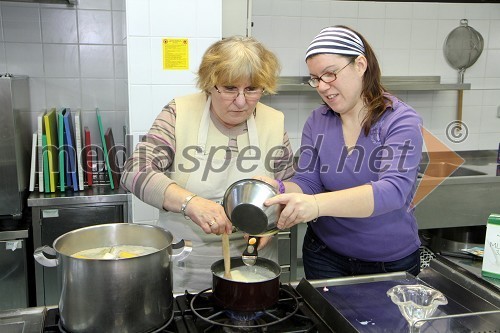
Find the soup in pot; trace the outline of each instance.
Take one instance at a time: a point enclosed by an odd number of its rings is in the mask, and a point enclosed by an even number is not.
[[[259,282],[268,280],[273,278],[277,275],[275,273],[264,267],[254,266],[242,266],[232,269],[231,270],[231,280],[239,282]],[[223,276],[224,272],[220,272],[219,276]]]
[[[141,256],[156,252],[159,250],[152,247],[141,246],[127,245],[116,245],[118,246],[106,247],[102,247],[89,249],[77,252],[71,256],[75,258],[86,259],[119,259],[132,258]]]

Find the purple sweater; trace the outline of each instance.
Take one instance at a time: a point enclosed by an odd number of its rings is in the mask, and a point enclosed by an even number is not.
[[[418,167],[421,158],[423,140],[421,130],[422,120],[413,108],[392,96],[393,108],[388,109],[377,123],[372,127],[368,136],[361,133],[355,147],[349,156],[345,148],[340,117],[326,106],[322,106],[313,111],[304,126],[302,137],[301,152],[296,175],[291,179],[307,194],[315,194],[346,189],[371,183],[374,194],[374,212],[370,217],[362,218],[320,217],[315,223],[309,223],[316,235],[333,251],[342,255],[368,261],[394,261],[402,258],[417,250],[420,245],[418,234],[418,228],[411,204],[415,192]]]

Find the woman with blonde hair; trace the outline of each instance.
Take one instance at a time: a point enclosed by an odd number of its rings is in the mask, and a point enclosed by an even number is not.
[[[284,126],[284,117],[282,113],[259,102],[263,94],[275,94],[280,67],[277,57],[254,38],[234,36],[217,42],[208,48],[203,57],[197,75],[197,85],[201,92],[176,98],[166,105],[124,166],[121,185],[143,201],[160,209],[160,225],[171,232],[175,238],[193,240],[193,250],[186,260],[175,264],[173,271],[174,292],[211,288],[211,264],[222,258],[221,233],[230,233],[232,256],[243,253],[245,242],[242,232],[232,233],[232,225],[225,213],[221,204],[224,192],[233,182],[256,175],[264,175],[279,179],[288,179],[293,175],[291,147]],[[277,241],[270,239],[262,239],[260,255],[277,261]]]

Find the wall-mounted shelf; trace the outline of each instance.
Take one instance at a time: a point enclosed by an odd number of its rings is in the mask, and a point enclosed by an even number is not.
[[[382,83],[387,90],[392,91],[427,91],[450,90],[471,90],[471,83],[455,83],[441,83],[440,80],[441,80],[440,76],[382,76]],[[308,85],[309,77],[303,76],[287,76],[279,78],[278,88],[278,92],[316,92],[316,90]]]
[[[42,3],[61,4],[66,4],[72,6],[73,6],[76,4],[77,0],[0,0],[0,1],[19,2],[38,3]]]

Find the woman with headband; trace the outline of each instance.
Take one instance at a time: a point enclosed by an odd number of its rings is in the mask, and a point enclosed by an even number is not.
[[[278,229],[289,228],[296,224],[307,222],[308,226],[303,245],[303,259],[306,278],[317,279],[398,271],[407,271],[414,275],[419,274],[420,262],[418,228],[413,211],[412,200],[416,190],[417,173],[422,151],[421,119],[414,109],[386,91],[382,85],[380,68],[372,48],[360,34],[345,26],[336,26],[323,29],[313,40],[307,50],[305,58],[310,74],[309,85],[316,89],[324,104],[312,112],[303,129],[300,157],[295,176],[288,182],[264,178],[278,190],[284,188],[286,192],[267,201],[266,205],[279,204],[285,205],[278,222]]]

